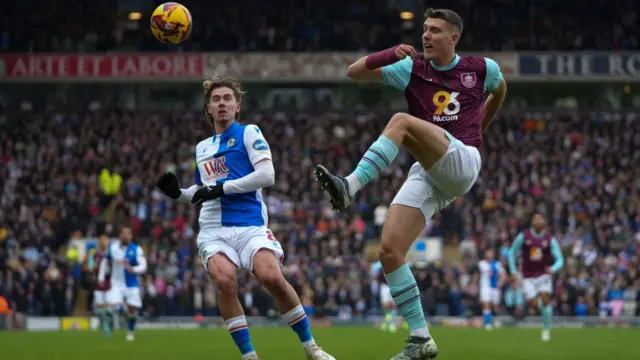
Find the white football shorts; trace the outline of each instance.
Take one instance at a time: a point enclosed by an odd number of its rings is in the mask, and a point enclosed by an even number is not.
[[[106,300],[108,304],[113,305],[126,305],[131,307],[140,308],[142,307],[142,301],[139,287],[129,287],[115,286],[114,287],[112,283],[111,289],[106,292]]]
[[[430,219],[433,215],[447,206],[457,197],[463,195],[469,191],[477,179],[481,168],[481,159],[479,151],[474,147],[465,145],[445,131],[451,142],[447,153],[427,172],[418,162],[414,163],[409,172],[407,179],[391,203],[398,204],[420,209],[424,215],[426,219]]]
[[[538,277],[532,278],[523,278],[523,288],[526,299],[529,300],[533,299],[537,297],[543,293],[547,293],[552,294],[553,288],[553,283],[552,276],[548,274],[545,274]]]
[[[382,283],[379,290],[380,292],[380,301],[383,306],[390,304],[394,304],[394,301],[391,294],[389,285],[384,283]]]
[[[495,305],[499,305],[501,301],[501,296],[500,289],[488,287],[481,287],[480,290],[480,299],[481,303],[485,304],[488,303]]]
[[[100,306],[107,304],[107,300],[106,297],[107,291],[98,290],[94,290],[93,297],[93,307]]]
[[[282,264],[284,257],[284,252],[280,244],[275,238],[270,230],[264,226],[251,226],[249,227],[225,227],[205,228],[200,230],[197,241],[200,257],[201,255],[203,265],[207,268],[208,259],[219,253],[226,255],[237,267],[253,270],[253,259],[257,252],[262,249],[267,249],[273,252]]]

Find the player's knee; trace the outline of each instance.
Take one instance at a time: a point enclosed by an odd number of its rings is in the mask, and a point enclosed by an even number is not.
[[[286,281],[280,271],[276,269],[276,273],[264,273],[259,276],[260,282],[268,289],[279,289],[284,287]]]
[[[402,131],[405,134],[408,130],[410,122],[410,115],[401,112],[393,115],[387,125],[387,128],[391,128]]]
[[[208,260],[207,264],[209,274],[213,280],[219,292],[224,295],[229,296],[234,296],[237,292],[236,266],[223,255],[216,255]]]
[[[264,286],[269,289],[280,288],[286,284],[286,281],[280,270],[279,264],[273,253],[268,250],[260,250],[254,257],[254,265],[253,272]]]
[[[218,290],[222,295],[229,296],[234,296],[237,292],[237,286],[235,274],[222,273],[220,274],[214,274],[214,282]]]
[[[383,237],[379,251],[379,258],[383,265],[387,263],[393,262],[394,263],[404,258],[404,256],[400,250],[393,246],[393,241],[391,241],[392,237],[392,231],[385,240],[384,235]]]
[[[550,304],[550,298],[547,294],[541,296],[541,301],[543,306],[546,306]]]

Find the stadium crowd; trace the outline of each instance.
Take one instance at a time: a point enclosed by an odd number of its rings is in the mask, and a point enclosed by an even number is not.
[[[93,279],[82,271],[76,250],[64,251],[71,236],[117,235],[117,228],[124,225],[133,227],[149,261],[149,270],[144,277],[144,307],[147,315],[216,314],[215,288],[205,273],[193,245],[197,230],[197,207],[169,201],[153,186],[157,176],[166,169],[178,172],[183,188],[193,184],[194,166],[193,148],[197,142],[211,133],[201,114],[106,112],[84,113],[14,113],[0,117],[0,219],[0,293],[15,311],[23,314],[70,315],[80,289],[91,289]],[[614,121],[586,116],[553,116],[534,118],[506,111],[488,129],[483,147],[483,171],[472,191],[436,216],[425,229],[425,235],[443,236],[446,244],[458,244],[461,261],[443,260],[415,269],[427,314],[464,316],[479,313],[476,262],[486,248],[495,248],[504,261],[507,247],[535,211],[544,212],[568,259],[565,267],[555,278],[555,313],[565,315],[636,315],[640,309],[640,165],[640,123],[631,118]],[[328,112],[291,115],[280,113],[245,113],[242,121],[258,124],[271,144],[276,172],[276,184],[265,190],[271,228],[286,250],[285,272],[300,294],[307,310],[317,316],[330,315],[356,316],[378,312],[377,281],[369,276],[370,261],[364,252],[367,242],[378,237],[393,190],[399,187],[412,160],[403,152],[389,170],[360,193],[350,213],[341,215],[332,211],[316,183],[311,168],[317,163],[331,164],[343,174],[350,170],[390,117],[384,113],[345,114]],[[243,274],[240,299],[249,314],[275,315],[273,301],[248,273]],[[522,294],[506,284],[501,314],[523,304]]]
[[[396,0],[370,2],[363,0],[331,1],[314,1],[274,0],[266,2],[240,0],[227,3],[223,8],[214,2],[186,2],[194,21],[192,40],[179,46],[184,51],[335,51],[379,50],[412,39],[415,46],[421,42],[416,30],[421,28],[423,10],[416,1]],[[461,39],[459,49],[471,51],[530,50],[592,50],[596,49],[619,50],[630,50],[638,48],[638,3],[633,0],[587,0],[575,3],[549,0],[508,0],[460,1],[453,5],[448,1],[435,0],[427,2],[430,7],[453,7],[465,20],[465,29],[469,29]],[[154,7],[142,9],[142,20],[132,26],[125,21],[128,12],[111,2],[103,0],[87,3],[64,0],[52,2],[29,0],[4,4],[5,20],[0,28],[0,52],[82,52],[122,50],[155,51],[169,48],[156,42],[149,34],[147,19]],[[416,15],[411,22],[403,21],[398,14],[405,10],[413,11]],[[594,27],[591,19],[597,19],[602,26]]]

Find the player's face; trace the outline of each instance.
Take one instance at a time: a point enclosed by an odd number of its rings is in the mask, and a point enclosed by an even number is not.
[[[427,18],[423,25],[423,49],[425,58],[429,60],[434,60],[446,57],[452,52],[459,38],[459,34],[452,25],[446,22],[445,20],[436,18]]]
[[[209,113],[213,118],[215,122],[225,125],[235,120],[236,115],[240,110],[240,104],[237,100],[232,89],[227,87],[221,87],[213,90],[209,101],[208,109]]]
[[[536,230],[540,230],[544,229],[546,225],[546,221],[544,217],[540,214],[535,214],[532,220],[532,225]]]
[[[104,251],[105,250],[107,249],[109,240],[107,236],[103,235],[99,237],[98,241],[98,245],[100,249]]]
[[[120,237],[121,241],[125,244],[128,244],[133,238],[133,234],[131,229],[127,227],[124,227],[120,232]]]
[[[494,254],[493,250],[487,250],[485,254],[487,260],[491,261],[494,260]]]

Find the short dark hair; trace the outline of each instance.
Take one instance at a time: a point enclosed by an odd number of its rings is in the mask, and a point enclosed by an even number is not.
[[[424,12],[425,20],[429,18],[434,18],[441,19],[454,26],[455,26],[460,33],[461,34],[463,30],[463,21],[462,17],[453,10],[445,9],[437,9],[429,8]]]
[[[203,87],[205,98],[205,112],[209,120],[213,120],[211,115],[208,112],[208,105],[210,101],[212,91],[217,88],[221,88],[225,87],[232,90],[236,99],[238,103],[241,103],[243,96],[246,92],[238,79],[234,77],[228,76],[229,77],[219,78],[215,77],[211,80],[207,80],[203,82]],[[239,114],[236,114],[236,119],[238,118]]]

